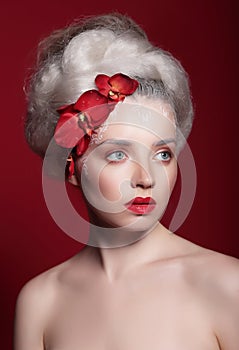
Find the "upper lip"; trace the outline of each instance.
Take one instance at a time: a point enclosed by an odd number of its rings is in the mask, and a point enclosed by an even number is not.
[[[135,198],[128,202],[126,205],[141,205],[152,204],[156,204],[155,200],[153,198],[149,197],[135,197]]]

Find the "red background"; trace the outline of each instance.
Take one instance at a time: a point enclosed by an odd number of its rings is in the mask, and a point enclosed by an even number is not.
[[[67,236],[58,228],[49,214],[44,202],[41,185],[41,160],[28,149],[23,136],[23,120],[25,109],[25,102],[23,90],[24,78],[33,62],[37,43],[52,31],[65,25],[81,15],[99,14],[115,10],[130,15],[145,29],[151,41],[168,50],[180,60],[190,75],[196,115],[193,131],[188,140],[196,161],[198,181],[196,198],[189,216],[178,232],[182,236],[205,247],[227,254],[239,257],[239,240],[237,231],[237,214],[238,176],[235,168],[238,162],[237,146],[238,132],[237,126],[238,74],[237,32],[238,14],[235,1],[148,0],[144,2],[124,0],[116,2],[107,0],[99,2],[73,0],[65,1],[56,0],[35,2],[24,0],[1,3],[1,140],[2,144],[1,169],[1,272],[1,332],[1,348],[6,350],[11,349],[12,330],[15,299],[20,289],[27,280],[78,252],[82,246]]]

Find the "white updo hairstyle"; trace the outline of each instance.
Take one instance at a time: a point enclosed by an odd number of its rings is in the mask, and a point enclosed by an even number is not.
[[[27,118],[25,124],[25,132],[26,138],[32,150],[43,157],[54,132],[59,115],[56,111],[58,107],[75,102],[84,91],[95,88],[94,79],[99,74],[105,74],[111,76],[116,73],[123,73],[139,81],[139,86],[134,94],[163,99],[170,103],[175,112],[177,126],[186,139],[191,131],[193,116],[193,109],[187,75],[179,62],[169,53],[153,45],[149,42],[145,33],[131,18],[117,13],[104,15],[85,18],[63,29],[55,31],[47,38],[40,43],[39,48],[38,61],[36,69],[30,80],[27,92],[28,104]]]

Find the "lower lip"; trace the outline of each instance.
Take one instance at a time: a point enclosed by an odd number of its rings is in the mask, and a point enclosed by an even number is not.
[[[127,209],[131,211],[136,214],[145,214],[151,212],[155,207],[155,205],[153,204],[132,204],[129,206],[127,206]]]

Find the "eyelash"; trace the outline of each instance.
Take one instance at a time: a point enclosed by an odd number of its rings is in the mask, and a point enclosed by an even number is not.
[[[172,157],[172,153],[171,152],[167,150],[162,150],[164,151],[161,151],[157,153],[156,154],[154,157],[155,159],[155,156],[165,154],[167,155],[167,159],[161,159],[162,162],[168,162],[170,161]]]
[[[125,160],[127,157],[125,153],[125,152],[119,150],[117,151],[111,152],[111,153],[106,156],[108,157],[106,157],[109,162],[112,163],[118,163]],[[124,155],[124,158],[118,159],[110,159],[110,156],[115,155],[118,153],[118,154],[120,153]]]
[[[124,151],[121,151],[120,150],[112,152],[106,156],[107,160],[111,163],[119,163],[123,161],[128,158]],[[168,162],[170,161],[172,157],[172,153],[171,152],[167,150],[164,150],[159,152],[154,155],[154,158],[158,156],[159,155],[163,155],[163,154],[167,156],[167,159],[155,159],[164,162]],[[123,158],[117,159],[110,159],[110,157],[117,154],[123,154]]]

